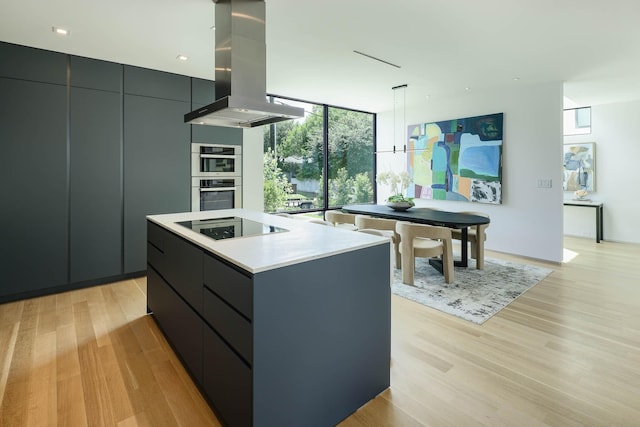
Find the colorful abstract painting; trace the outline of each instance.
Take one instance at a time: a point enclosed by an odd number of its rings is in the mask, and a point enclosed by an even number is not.
[[[409,191],[412,197],[426,199],[462,201],[498,204],[502,204],[502,155],[503,133],[503,112],[488,115],[412,125],[408,126],[408,136],[407,165],[412,181]]]
[[[563,161],[564,176],[563,179],[563,187],[565,191],[587,190],[591,192],[595,190],[595,143],[573,143],[571,144],[564,144]]]

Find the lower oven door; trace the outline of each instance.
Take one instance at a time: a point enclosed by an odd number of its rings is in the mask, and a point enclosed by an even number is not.
[[[202,181],[208,181],[197,186],[192,186],[192,211],[201,211],[227,209],[238,208],[242,207],[242,200],[240,178],[231,178],[233,185],[229,183],[229,179],[213,179],[194,178],[194,182],[198,180],[198,185]],[[215,182],[226,181],[220,185],[212,184],[211,181],[217,181]]]

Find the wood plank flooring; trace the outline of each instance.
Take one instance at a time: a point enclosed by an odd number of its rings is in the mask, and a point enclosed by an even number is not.
[[[391,387],[339,424],[344,427],[363,426],[640,426],[640,246],[575,238],[565,238],[566,254],[575,258],[560,265],[489,252],[487,256],[551,267],[555,272],[482,325],[476,325],[398,297],[392,296],[392,338]],[[220,425],[151,318],[146,315],[145,278],[139,278],[76,291],[0,305],[0,426],[215,426]]]

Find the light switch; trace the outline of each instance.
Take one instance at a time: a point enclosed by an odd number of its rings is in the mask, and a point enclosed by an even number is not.
[[[537,187],[540,188],[552,188],[552,180],[550,179],[538,179],[537,182]]]

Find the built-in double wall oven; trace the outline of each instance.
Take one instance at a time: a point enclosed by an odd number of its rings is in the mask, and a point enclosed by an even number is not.
[[[242,206],[242,158],[240,146],[216,144],[193,143],[192,148],[192,170],[192,211],[200,211],[237,208]]]

